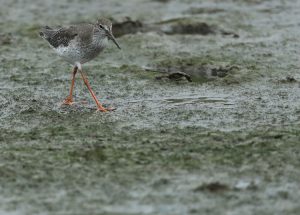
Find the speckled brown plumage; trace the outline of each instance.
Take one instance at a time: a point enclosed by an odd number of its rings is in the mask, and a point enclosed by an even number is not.
[[[58,55],[68,62],[74,66],[72,83],[70,91],[70,95],[64,100],[64,104],[69,105],[73,105],[73,99],[72,94],[75,81],[75,76],[78,70],[80,72],[84,81],[97,105],[98,109],[99,110],[104,112],[108,110],[103,107],[96,97],[90,86],[88,81],[86,77],[82,71],[82,64],[83,64],[93,59],[104,50],[107,45],[109,40],[113,41],[120,50],[120,47],[115,39],[112,33],[112,24],[108,19],[103,18],[98,20],[95,24],[87,23],[73,25],[66,27],[52,28],[48,26],[43,27],[39,33],[41,37],[45,39]]]

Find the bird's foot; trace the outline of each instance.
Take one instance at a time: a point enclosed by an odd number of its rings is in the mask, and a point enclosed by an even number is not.
[[[117,108],[109,107],[111,108],[98,107],[96,111],[96,112],[100,112],[98,111],[103,112],[109,112],[117,110],[115,109]]]
[[[73,105],[74,103],[73,98],[69,96],[63,101],[63,105]]]

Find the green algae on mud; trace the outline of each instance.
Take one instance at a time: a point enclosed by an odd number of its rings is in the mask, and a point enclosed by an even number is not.
[[[71,6],[68,1],[53,1],[39,2],[34,5],[22,2],[4,2],[0,10],[0,25],[2,32],[0,36],[0,164],[0,213],[33,214],[83,213],[124,214],[299,214],[299,181],[299,142],[300,96],[298,62],[300,40],[298,26],[300,3],[289,1],[231,1],[222,2],[202,1],[121,1],[106,1],[73,2]],[[80,78],[76,79],[75,98],[78,103],[72,107],[62,107],[61,102],[68,93],[71,68],[57,57],[38,36],[36,31],[40,25],[65,25],[98,17],[99,12],[113,18],[120,26],[119,40],[124,51],[118,52],[111,46],[95,60],[84,66],[96,94],[106,105],[118,108],[115,112],[104,114],[95,113],[94,104]],[[158,81],[156,77],[176,71],[189,73],[193,81]],[[199,32],[179,32],[196,28],[200,23],[211,31],[204,35]],[[128,31],[120,31],[129,23],[132,28]]]

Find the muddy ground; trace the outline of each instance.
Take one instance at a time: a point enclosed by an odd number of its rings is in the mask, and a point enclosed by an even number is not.
[[[183,0],[156,1],[152,0],[68,1],[39,1],[1,0],[0,17],[0,109],[0,214],[145,214],[237,214],[300,214],[300,182],[300,129],[299,125],[300,109],[299,67],[300,45],[300,2],[291,0],[247,0],[239,1]],[[84,68],[97,95],[106,106],[114,106],[118,110],[108,113],[95,113],[94,104],[79,75],[76,81],[75,98],[78,103],[71,107],[65,107],[60,105],[68,93],[71,75],[71,67],[59,58],[38,35],[39,26],[46,24],[52,26],[95,20],[99,16],[110,17],[114,23],[114,30],[123,51],[118,50],[113,44],[95,60],[86,64]]]

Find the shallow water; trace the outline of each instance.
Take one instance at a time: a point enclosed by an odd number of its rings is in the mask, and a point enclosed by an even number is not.
[[[0,109],[0,214],[196,214],[299,214],[300,182],[299,119],[300,115],[299,60],[299,15],[300,3],[296,1],[248,1],[205,1],[187,0],[153,1],[149,0],[107,1],[8,1],[2,0],[0,11]],[[61,103],[68,93],[71,75],[71,67],[57,57],[44,41],[37,36],[39,25],[63,25],[96,19],[100,15],[112,18],[119,28],[119,42],[123,51],[118,51],[113,44],[95,60],[83,65],[93,88],[104,105],[116,107],[116,111],[109,113],[95,113],[93,102],[80,78],[76,79],[75,96],[76,104],[72,107],[62,107]],[[170,75],[175,72],[185,72],[191,77],[192,83],[182,78],[174,81]],[[133,21],[123,30],[128,16]]]

